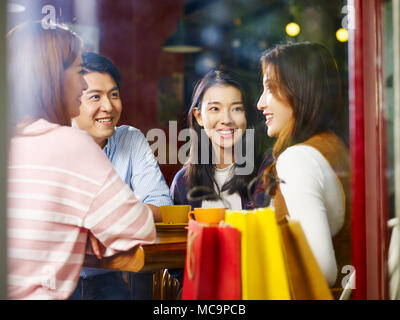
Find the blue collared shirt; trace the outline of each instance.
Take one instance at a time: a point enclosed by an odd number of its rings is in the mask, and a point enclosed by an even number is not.
[[[168,187],[162,174],[152,151],[144,135],[140,130],[130,126],[123,125],[115,128],[113,136],[109,138],[107,143],[103,150],[119,175],[132,190],[136,196],[145,204],[151,204],[156,206],[169,205],[173,204]],[[83,278],[105,273],[110,271],[100,269],[82,268],[80,276]]]

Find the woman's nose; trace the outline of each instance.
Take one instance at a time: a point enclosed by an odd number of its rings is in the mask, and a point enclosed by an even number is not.
[[[222,118],[221,121],[223,123],[231,123],[232,121],[231,112],[229,110],[225,110],[222,114]]]
[[[265,96],[264,92],[260,97],[257,103],[257,108],[258,110],[262,110],[266,108],[266,100],[264,96]]]

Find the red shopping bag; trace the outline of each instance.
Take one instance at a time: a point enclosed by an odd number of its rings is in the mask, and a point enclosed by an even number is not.
[[[182,300],[239,300],[241,296],[240,246],[240,233],[237,229],[230,226],[217,226],[189,220],[188,237],[182,294]]]

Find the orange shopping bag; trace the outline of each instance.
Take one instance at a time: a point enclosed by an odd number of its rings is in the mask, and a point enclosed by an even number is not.
[[[285,218],[279,225],[282,237],[283,249],[289,283],[291,298],[297,300],[332,300],[333,298],[329,287],[310,248],[303,231],[299,222],[294,220]]]

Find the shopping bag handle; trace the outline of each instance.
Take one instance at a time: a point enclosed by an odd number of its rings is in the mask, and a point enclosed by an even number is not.
[[[223,203],[226,209],[231,209],[231,207],[229,203],[218,194],[217,194],[215,190],[209,187],[205,186],[197,186],[190,189],[187,194],[187,199],[192,202],[202,201],[207,200],[212,201],[221,200]],[[200,193],[197,196],[196,193]]]
[[[186,265],[187,273],[189,280],[193,280],[195,275],[195,256],[193,248],[194,242],[198,234],[192,230],[189,230],[188,233],[187,243],[187,247],[188,257],[186,261]]]
[[[264,173],[263,174],[253,178],[250,182],[247,187],[247,194],[251,204],[254,208],[256,206],[256,202],[254,197],[255,193],[255,189],[254,192],[252,190],[255,184],[261,179],[265,177],[269,177],[271,181],[272,181],[275,182],[268,186],[268,187],[264,192],[265,195],[264,200],[262,207],[268,207],[270,203],[270,199],[271,200],[269,195],[271,188],[275,187],[278,183],[285,183],[285,181],[272,174],[268,173],[268,174]]]

